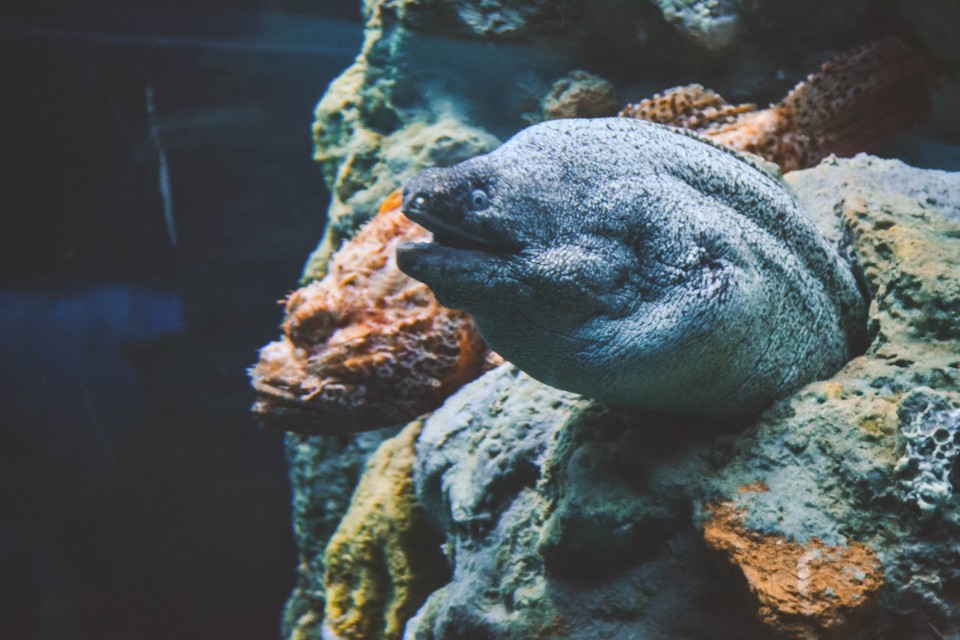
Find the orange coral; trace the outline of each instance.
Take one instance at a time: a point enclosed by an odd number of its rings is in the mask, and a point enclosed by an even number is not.
[[[779,165],[783,171],[811,167],[831,153],[846,156],[867,150],[885,137],[919,118],[929,109],[929,95],[925,81],[928,74],[922,58],[899,41],[891,39],[878,42],[825,63],[820,71],[799,84],[781,102],[761,111],[751,104],[730,105],[719,95],[699,85],[677,87],[636,104],[629,105],[621,112],[622,116],[644,119],[694,130],[719,143],[737,150],[753,153]]]
[[[287,297],[283,338],[262,348],[258,364],[249,371],[258,397],[252,409],[261,421],[302,433],[348,433],[403,423],[439,406],[445,397],[499,360],[485,347],[469,315],[440,306],[428,288],[399,271],[395,262],[396,244],[407,241],[428,241],[432,235],[400,214],[400,195],[397,191],[384,202],[377,216],[335,254],[325,277],[302,288]]]
[[[847,546],[829,546],[815,538],[804,544],[792,542],[782,536],[761,534],[744,526],[745,514],[730,503],[719,503],[710,507],[703,529],[704,539],[709,547],[721,553],[742,571],[749,589],[758,600],[760,620],[780,637],[803,639],[830,637],[845,637],[842,630],[850,618],[863,611],[884,582],[883,569],[874,551],[862,543],[854,542]],[[762,490],[758,484],[742,489],[747,492]]]

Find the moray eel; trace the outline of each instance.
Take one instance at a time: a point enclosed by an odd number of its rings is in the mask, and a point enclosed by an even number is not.
[[[433,232],[433,242],[401,243],[396,251],[399,269],[430,286],[441,304],[470,312],[488,346],[527,373],[548,384],[614,405],[732,420],[747,418],[807,382],[833,374],[865,344],[867,302],[849,265],[800,208],[780,180],[744,156],[687,132],[639,120],[605,118],[558,120],[529,127],[492,152],[451,167],[425,170],[403,185],[403,214]]]

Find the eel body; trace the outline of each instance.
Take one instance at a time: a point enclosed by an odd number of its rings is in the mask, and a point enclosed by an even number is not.
[[[848,263],[803,212],[778,177],[737,153],[682,130],[626,118],[555,120],[527,128],[494,151],[452,167],[422,171],[404,186],[403,212],[433,233],[432,241],[399,244],[397,254],[399,269],[430,286],[441,304],[469,312],[489,347],[540,381],[616,405],[728,419],[747,417],[807,382],[833,373],[864,345],[867,302]]]

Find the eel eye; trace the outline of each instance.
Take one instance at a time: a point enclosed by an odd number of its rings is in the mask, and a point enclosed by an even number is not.
[[[489,197],[486,192],[480,189],[472,190],[470,201],[473,209],[478,210],[485,209],[489,204]]]

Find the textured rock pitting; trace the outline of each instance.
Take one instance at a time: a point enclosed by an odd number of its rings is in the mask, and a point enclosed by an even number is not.
[[[691,424],[650,422],[650,418],[618,414],[592,401],[543,385],[508,365],[491,372],[461,390],[427,420],[419,444],[415,476],[420,500],[446,536],[446,553],[455,570],[451,583],[434,593],[407,626],[405,640],[452,640],[460,638],[618,640],[689,637],[707,640],[731,640],[755,635],[749,610],[740,602],[731,602],[722,581],[701,570],[709,564],[706,549],[689,524],[690,495],[699,476],[709,471],[715,459],[703,446],[711,430]],[[676,614],[705,602],[712,605],[697,618]]]
[[[899,437],[904,454],[897,464],[897,472],[901,477],[900,483],[901,499],[916,506],[924,518],[931,518],[938,512],[946,512],[953,520],[957,518],[957,499],[953,496],[960,483],[960,470],[957,466],[957,461],[960,456],[960,408],[951,402],[951,396],[928,389],[920,388],[909,393],[901,402],[898,414],[900,422]]]

